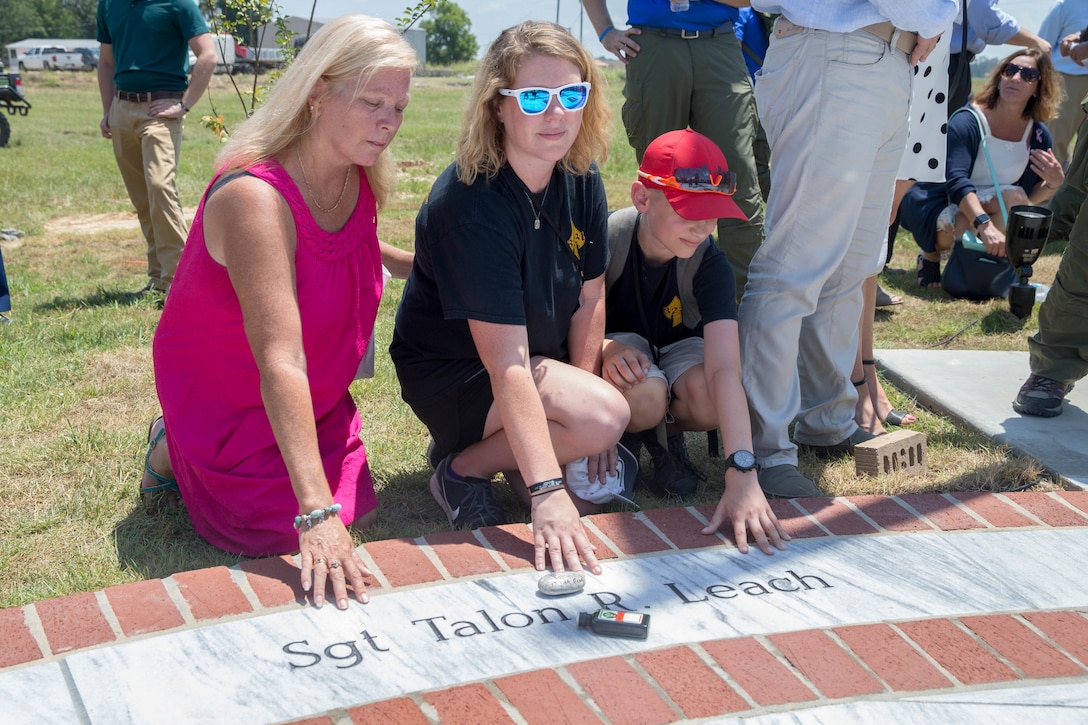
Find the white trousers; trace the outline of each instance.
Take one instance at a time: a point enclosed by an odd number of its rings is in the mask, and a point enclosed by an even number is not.
[[[912,72],[905,54],[866,32],[834,33],[810,29],[789,38],[773,39],[755,89],[758,110],[772,150],[771,187],[766,214],[766,240],[753,258],[739,316],[743,379],[752,415],[754,452],[764,467],[797,462],[797,449],[789,437],[788,426],[796,419],[795,441],[819,445],[835,444],[853,434],[856,390],[849,380],[855,358],[862,301],[861,282],[880,270],[879,249],[887,228],[895,176],[906,144]]]

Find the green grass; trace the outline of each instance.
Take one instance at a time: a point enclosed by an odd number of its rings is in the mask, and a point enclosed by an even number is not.
[[[0,327],[0,608],[206,566],[235,563],[238,558],[207,545],[195,534],[182,508],[144,507],[137,494],[148,424],[158,412],[149,348],[160,311],[153,301],[132,302],[124,295],[144,284],[143,244],[108,143],[99,135],[100,101],[92,73],[26,73],[25,90],[34,108],[27,117],[12,117],[12,145],[0,151],[0,228],[19,228],[26,236],[2,248],[13,295],[13,324]],[[426,431],[402,402],[390,361],[379,353],[376,377],[352,386],[364,419],[364,435],[379,492],[380,524],[358,541],[415,536],[447,529],[446,519],[429,495],[425,460]],[[918,429],[929,438],[930,470],[925,476],[856,479],[851,462],[824,464],[802,459],[802,469],[821,476],[821,485],[832,495],[962,490],[1005,490],[1029,484],[1039,476],[1038,469],[926,410],[891,389],[894,403],[919,415]],[[417,78],[406,120],[393,150],[400,169],[397,192],[379,220],[382,239],[411,249],[415,213],[434,178],[451,161],[461,110],[471,82],[466,77]],[[968,328],[944,346],[952,348],[1023,350],[1036,325],[1034,317],[1023,323],[1010,316],[1003,300],[984,304],[950,301],[942,293],[918,290],[911,274],[886,277],[883,286],[906,296],[906,304],[877,316],[877,347],[929,348]],[[208,180],[219,141],[198,122],[212,107],[206,96],[188,117],[179,180],[182,201],[191,216]],[[608,91],[615,113],[612,152],[603,169],[611,208],[625,207],[636,166],[619,118],[623,76],[610,70]],[[692,458],[709,476],[694,502],[711,503],[721,494],[721,460],[707,458],[701,436],[690,435]],[[226,78],[215,77],[210,98],[231,127],[243,116]],[[402,284],[394,281],[383,300],[377,331],[379,352],[387,348]],[[912,269],[916,247],[902,234],[892,266]],[[1060,250],[1050,249],[1036,266],[1036,281],[1051,281]],[[528,521],[528,512],[508,495],[507,510],[513,517]],[[640,491],[637,498],[645,507],[662,505]]]

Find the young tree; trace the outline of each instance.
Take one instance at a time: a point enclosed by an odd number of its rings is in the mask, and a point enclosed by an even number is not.
[[[426,51],[428,64],[447,65],[475,58],[478,48],[477,41],[471,31],[471,23],[464,9],[452,2],[443,1],[438,3],[433,12],[433,19],[424,20],[419,26],[427,32]]]

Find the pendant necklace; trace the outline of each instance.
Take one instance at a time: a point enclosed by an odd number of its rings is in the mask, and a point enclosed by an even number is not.
[[[523,193],[526,197],[534,214],[534,230],[540,230],[540,219],[544,206],[548,192],[550,188],[550,177],[542,197],[539,210],[533,201],[532,197],[528,191],[523,188]]]
[[[328,208],[321,205],[307,177],[298,147],[296,145],[296,156],[299,163],[305,185],[316,207],[321,211],[327,214],[334,212],[340,205],[344,198],[350,177],[351,165],[347,168],[341,192],[335,204]]]

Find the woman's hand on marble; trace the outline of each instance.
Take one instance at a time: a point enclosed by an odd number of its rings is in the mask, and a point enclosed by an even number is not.
[[[364,604],[369,601],[364,577],[369,576],[370,572],[363,563],[346,528],[338,516],[332,515],[311,527],[300,530],[301,576],[303,591],[313,591],[313,602],[316,607],[321,607],[324,602],[327,582],[331,581],[335,605],[342,610],[348,608],[347,582],[353,587],[357,600]]]
[[[732,523],[735,542],[739,551],[745,554],[749,551],[749,531],[752,540],[764,554],[771,555],[775,552],[771,545],[780,550],[786,550],[785,542],[790,539],[770,507],[759,485],[755,471],[743,472],[727,468],[725,488],[710,522],[700,533],[710,535],[718,531],[727,520]]]
[[[539,571],[545,571],[549,557],[554,571],[582,571],[582,560],[586,569],[594,574],[600,574],[602,570],[594,554],[595,546],[590,542],[583,529],[578,512],[566,490],[561,489],[532,497],[532,519],[535,548],[535,568]]]

